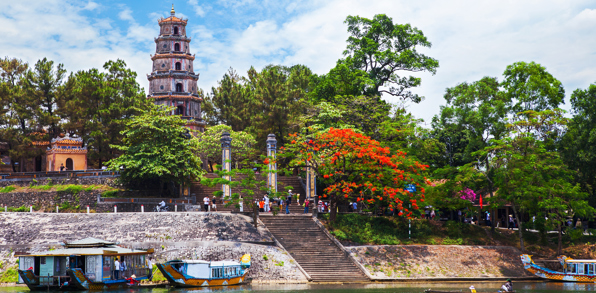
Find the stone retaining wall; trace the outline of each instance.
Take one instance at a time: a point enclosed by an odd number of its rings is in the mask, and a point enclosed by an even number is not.
[[[519,257],[521,253],[517,248],[504,246],[470,246],[448,245],[398,245],[394,246],[384,245],[377,246],[360,246],[346,247],[367,270],[375,277],[381,279],[441,278],[493,278],[516,277],[530,277],[531,275],[524,269]]]
[[[86,208],[87,204],[92,209],[96,209],[97,198],[101,195],[101,191],[90,191],[88,192],[82,191],[75,195],[76,194],[52,191],[33,191],[31,192],[22,192],[0,193],[0,206],[17,207],[33,205],[38,209],[49,211],[55,210],[56,205],[60,206],[64,203],[68,203],[72,207],[80,206],[81,210]]]
[[[16,180],[0,180],[0,187],[4,187],[12,185],[17,186],[24,187],[32,185],[45,185],[49,183],[57,185],[71,184],[86,185],[101,185],[116,186],[116,181],[117,177],[95,176],[86,177],[60,178],[61,177],[53,178],[23,178]]]
[[[123,246],[143,249],[154,248],[157,262],[174,259],[239,260],[244,253],[250,253],[252,257],[252,267],[249,273],[249,278],[254,278],[260,281],[303,282],[307,281],[287,252],[275,246],[269,245],[274,242],[272,236],[264,227],[254,228],[249,217],[231,214],[209,213],[141,213],[67,214],[43,213],[0,213],[0,260],[5,268],[16,265],[15,252],[30,252],[46,250],[52,247],[59,247],[61,241],[70,241],[91,237],[120,242]]]

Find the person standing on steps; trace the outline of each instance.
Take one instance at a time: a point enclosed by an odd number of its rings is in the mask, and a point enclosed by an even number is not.
[[[304,213],[305,214],[307,214],[309,211],[309,201],[307,198],[304,203],[304,208],[305,206]]]
[[[269,201],[269,197],[266,195],[265,194],[263,201],[264,199],[264,206],[265,210],[263,211],[267,212],[270,212]]]
[[[205,212],[208,212],[209,210],[209,204],[210,200],[208,196],[205,196],[203,200],[204,202],[204,206]]]
[[[286,214],[290,214],[289,207],[291,203],[292,198],[291,191],[290,189],[290,193],[287,198],[285,204],[286,210]]]
[[[216,198],[214,197],[212,201],[212,210],[216,212],[217,212]]]

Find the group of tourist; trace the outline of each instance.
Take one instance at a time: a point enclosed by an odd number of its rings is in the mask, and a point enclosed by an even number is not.
[[[217,200],[214,196],[212,200],[207,196],[206,195],[203,199],[203,204],[204,210],[205,212],[212,211],[217,211]],[[211,207],[211,211],[210,209]]]

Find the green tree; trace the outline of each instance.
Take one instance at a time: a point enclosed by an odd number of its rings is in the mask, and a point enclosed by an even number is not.
[[[219,178],[203,178],[200,184],[212,187],[218,184],[222,184],[229,185],[232,190],[232,192],[229,198],[225,198],[226,201],[225,206],[235,206],[238,210],[242,204],[243,209],[252,211],[253,220],[253,224],[256,229],[258,225],[259,209],[258,201],[267,193],[271,197],[282,197],[287,195],[287,192],[274,192],[266,186],[267,182],[263,177],[267,176],[268,170],[259,176],[252,168],[234,169],[227,171],[223,170],[219,164],[215,173],[219,175]],[[262,164],[255,164],[250,167],[256,167],[266,171],[267,166]],[[223,190],[214,191],[214,196],[219,197],[223,197]],[[231,180],[225,179],[227,176]]]
[[[418,47],[431,47],[431,43],[427,40],[422,31],[408,24],[395,24],[392,19],[384,14],[379,14],[370,19],[357,16],[348,16],[345,21],[348,26],[349,37],[347,41],[347,49],[343,52],[350,67],[366,72],[372,82],[372,86],[361,88],[362,94],[370,96],[379,96],[384,93],[418,103],[424,98],[410,92],[411,88],[419,86],[421,82],[420,78],[411,76],[403,77],[398,75],[399,72],[416,72],[427,71],[434,74],[439,65],[438,61],[417,51]],[[369,83],[363,81],[363,85]]]
[[[122,132],[127,121],[133,116],[147,109],[152,102],[145,97],[144,91],[136,81],[136,73],[126,67],[126,63],[120,59],[116,61],[108,61],[103,65],[104,72],[94,68],[86,71],[80,71],[70,76],[64,87],[60,101],[59,111],[65,122],[62,126],[69,133],[79,135],[89,150],[88,158],[96,168],[101,168],[104,162],[121,154],[110,146],[120,144],[123,138]]]
[[[502,85],[508,97],[512,102],[511,110],[513,114],[520,112],[529,110],[540,111],[557,108],[560,104],[564,103],[565,92],[561,82],[546,71],[546,68],[537,63],[533,62],[528,63],[524,62],[517,62],[508,66],[503,74],[505,78]]]
[[[49,134],[49,139],[57,137],[60,132],[59,126],[60,118],[56,113],[58,100],[57,92],[62,84],[66,71],[63,67],[63,64],[58,64],[54,69],[54,62],[44,58],[36,63],[34,69],[27,72],[27,76],[24,80],[24,88],[26,93],[34,104],[35,115],[37,120],[36,123],[38,127],[47,127]]]
[[[202,155],[204,159],[208,160],[211,172],[214,172],[212,164],[222,161],[221,139],[222,133],[227,132],[229,133],[232,139],[231,144],[231,157],[232,166],[242,166],[248,160],[257,158],[254,149],[254,145],[256,145],[256,140],[251,134],[241,131],[233,131],[231,127],[227,125],[220,124],[215,126],[207,127],[204,133],[197,133],[197,137],[200,142],[198,152]]]
[[[228,125],[235,131],[241,131],[250,126],[255,113],[251,96],[246,85],[246,80],[239,75],[231,67],[218,83],[218,86],[212,88],[212,93],[207,97],[204,109],[206,113],[207,119],[211,125],[224,124]]]
[[[277,66],[270,65],[264,68],[261,72],[257,72],[253,67],[248,71],[248,85],[253,103],[247,106],[254,107],[255,115],[251,117],[253,121],[248,131],[256,136],[258,149],[264,149],[266,139],[269,133],[275,134],[278,141],[278,145],[282,146],[286,143],[285,139],[287,135],[299,129],[300,124],[299,117],[305,112],[305,108],[307,103],[306,96],[308,89],[308,82],[312,73],[308,68],[302,65],[295,65],[291,67]]]
[[[7,144],[8,150],[8,154],[11,159],[11,167],[14,172],[21,171],[26,171],[24,161],[25,159],[39,155],[40,150],[31,148],[31,144],[35,138],[47,139],[47,137],[32,136],[31,134],[37,128],[35,112],[36,108],[34,102],[29,95],[27,95],[23,86],[27,77],[28,68],[28,64],[18,59],[5,57],[7,58],[0,59],[0,103],[1,108],[0,112],[1,116],[0,139]],[[17,166],[15,162],[21,162]]]
[[[568,125],[568,129],[563,138],[560,146],[563,158],[571,170],[578,170],[575,181],[581,185],[582,189],[591,195],[589,201],[592,206],[596,206],[596,134],[593,129],[596,129],[596,98],[596,83],[590,85],[586,90],[578,89],[573,92],[571,99],[573,117]]]
[[[172,182],[176,184],[188,183],[200,177],[202,173],[200,158],[196,151],[199,146],[199,140],[189,134],[188,128],[184,126],[186,122],[178,117],[170,114],[173,108],[168,108],[153,106],[149,110],[138,115],[126,122],[126,126],[122,133],[124,137],[121,145],[112,145],[112,147],[122,152],[122,155],[107,162],[108,168],[115,171],[121,171],[121,179],[128,184],[143,180],[159,180],[162,184]]]
[[[557,152],[548,150],[547,146],[554,140],[562,134],[561,130],[566,121],[560,109],[539,112],[527,111],[520,113],[508,127],[509,131],[508,136],[500,140],[495,140],[494,144],[478,152],[482,156],[491,156],[496,170],[495,186],[499,189],[498,196],[502,203],[510,203],[519,225],[519,232],[520,248],[524,250],[522,214],[526,212],[537,212],[539,207],[549,210],[554,214],[560,215],[562,204],[575,200],[582,200],[583,196],[575,189],[570,181],[561,179],[567,177],[567,168],[560,159]],[[543,203],[536,205],[544,200]]]

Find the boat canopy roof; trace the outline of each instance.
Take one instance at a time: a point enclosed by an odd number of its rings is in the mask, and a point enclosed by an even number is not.
[[[569,260],[565,260],[565,262],[570,263],[596,263],[596,260],[592,259],[587,259],[583,260],[579,259],[573,259]]]
[[[73,247],[69,244],[65,245],[65,248],[40,252],[15,254],[15,256],[60,256],[83,255],[134,255],[151,254],[155,251],[153,248],[146,250],[125,248],[113,245],[114,243],[92,238],[87,238],[76,242]],[[96,240],[103,241],[99,246],[85,247],[75,247],[79,245],[85,246],[86,245],[98,245]]]
[[[71,242],[66,242],[62,245],[66,248],[78,248],[99,247],[106,247],[113,246],[120,243],[116,242],[108,241],[90,237],[84,239],[78,240]]]
[[[168,263],[176,263],[197,264],[208,264],[212,267],[231,266],[239,266],[240,264],[239,262],[235,261],[214,261],[194,260],[171,260],[173,261],[168,261]]]

